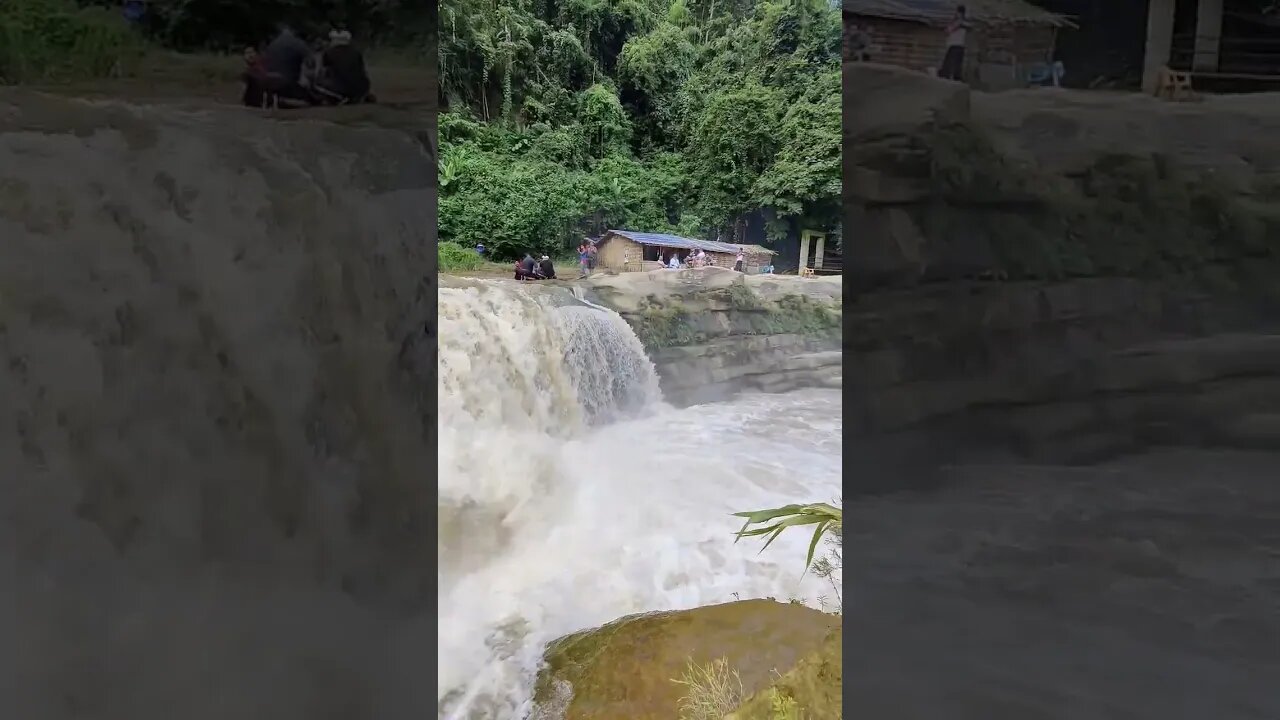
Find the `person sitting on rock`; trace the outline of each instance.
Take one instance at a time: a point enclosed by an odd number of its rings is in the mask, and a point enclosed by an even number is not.
[[[518,266],[518,271],[519,279],[526,280],[532,280],[537,279],[535,270],[536,266],[536,262],[533,258],[531,254],[526,253],[524,257],[520,262]]]
[[[245,87],[242,97],[242,102],[245,106],[260,108],[265,106],[265,86],[268,74],[264,60],[255,47],[246,47],[243,53],[246,68],[242,76]]]
[[[556,277],[553,263],[549,257],[550,256],[543,254],[538,264],[538,269],[540,276],[544,279],[555,279]]]
[[[263,56],[265,70],[264,89],[271,104],[278,105],[279,100],[293,101],[292,103],[313,104],[313,97],[300,83],[304,65],[311,54],[311,48],[287,25],[281,25],[279,34],[264,50]]]
[[[327,102],[338,105],[360,103],[370,101],[371,82],[367,73],[363,54],[351,44],[351,34],[346,31],[334,30],[329,35],[329,45],[320,56],[320,66],[314,87],[319,96]]]

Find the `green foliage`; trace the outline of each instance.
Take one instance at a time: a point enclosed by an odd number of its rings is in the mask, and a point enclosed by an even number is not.
[[[721,235],[744,214],[763,209],[780,219],[769,228],[776,239],[795,223],[818,229],[838,226],[840,193],[839,13],[826,0],[567,0],[561,3],[534,3],[527,0],[442,0],[440,8],[441,158],[440,237],[469,246],[482,237],[500,259],[534,249],[557,254],[581,241],[582,235],[615,226],[699,236]]]
[[[435,31],[434,15],[427,4],[411,0],[151,0],[142,26],[150,39],[167,47],[187,51],[201,50],[234,51],[246,45],[264,42],[274,35],[277,23],[286,22],[308,37],[321,36],[336,25],[350,30],[366,47],[378,45],[426,49]],[[85,4],[102,4],[118,13],[119,3],[112,0],[81,0]]]
[[[744,526],[736,534],[735,542],[745,537],[766,537],[762,552],[788,528],[809,525],[815,526],[805,562],[806,571],[814,564],[814,556],[817,546],[827,532],[842,525],[842,509],[823,502],[805,505],[792,504],[780,508],[734,513],[735,517],[745,518]]]
[[[126,24],[120,14],[96,7],[81,8],[70,0],[6,0],[0,7],[0,83],[11,84],[59,80],[91,79],[123,73],[142,54],[142,41]]]
[[[8,84],[55,81],[71,81],[128,75],[149,46],[187,51],[206,50],[239,52],[244,46],[264,43],[275,34],[277,23],[288,22],[307,37],[318,37],[337,25],[351,30],[365,47],[397,48],[397,55],[427,61],[425,53],[435,34],[435,15],[426,3],[407,0],[151,0],[138,27],[131,27],[124,19],[119,0],[3,0],[0,4],[0,82]]]
[[[485,265],[484,259],[478,255],[474,249],[470,249],[452,242],[441,242],[438,246],[438,254],[439,270],[446,273],[472,271],[480,268]]]

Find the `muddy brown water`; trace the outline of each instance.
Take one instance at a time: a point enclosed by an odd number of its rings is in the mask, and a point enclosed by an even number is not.
[[[1280,717],[1280,454],[1168,450],[1087,468],[996,465],[949,468],[944,489],[849,502],[845,546],[845,717],[883,720],[994,719],[1041,720],[1273,720]]]

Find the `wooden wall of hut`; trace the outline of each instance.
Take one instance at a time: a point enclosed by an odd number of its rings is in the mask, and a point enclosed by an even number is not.
[[[1024,66],[1053,60],[1056,29],[1051,26],[1003,23],[996,25],[980,25],[970,32],[964,72],[965,77],[970,83],[980,84],[978,68],[983,64]],[[846,31],[856,20],[870,31],[872,42],[870,52],[871,61],[926,72],[936,72],[945,53],[945,32],[942,28],[920,22],[855,15],[845,14]]]

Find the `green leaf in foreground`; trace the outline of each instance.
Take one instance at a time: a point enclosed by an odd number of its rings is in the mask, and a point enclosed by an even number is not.
[[[778,508],[734,513],[733,516],[745,519],[744,525],[736,534],[735,543],[745,537],[766,537],[761,553],[788,528],[815,524],[814,532],[808,549],[805,567],[807,571],[812,564],[817,545],[825,533],[833,527],[842,524],[842,509],[823,502],[805,505],[793,504]]]

